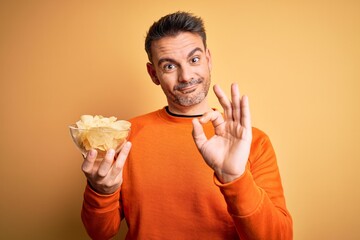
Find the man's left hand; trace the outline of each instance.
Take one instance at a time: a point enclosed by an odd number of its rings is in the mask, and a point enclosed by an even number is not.
[[[204,114],[201,118],[193,120],[193,136],[195,143],[207,164],[214,170],[217,177],[222,183],[228,183],[238,178],[244,173],[249,156],[252,138],[252,130],[248,96],[241,96],[237,84],[231,84],[231,102],[227,97],[221,88],[215,84],[214,91],[224,111],[224,117],[219,111],[211,111]],[[215,135],[208,140],[201,125],[211,121],[215,131]]]

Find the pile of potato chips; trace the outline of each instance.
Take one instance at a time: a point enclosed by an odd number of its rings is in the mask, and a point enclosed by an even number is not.
[[[119,120],[115,117],[109,117],[109,118],[98,115],[93,116],[91,115],[82,115],[79,121],[76,122],[76,126],[78,127],[79,131],[78,141],[87,151],[91,149],[96,149],[102,151],[106,151],[111,148],[115,149],[125,142],[128,136],[131,125],[131,123],[127,121],[123,120]]]

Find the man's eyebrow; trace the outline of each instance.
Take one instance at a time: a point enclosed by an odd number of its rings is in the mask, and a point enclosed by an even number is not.
[[[203,52],[203,50],[199,47],[198,47],[194,49],[188,54],[188,58],[191,57],[194,53],[198,51]]]
[[[175,63],[177,62],[173,59],[169,58],[163,58],[159,60],[157,64],[158,64],[159,67],[163,62],[168,62]],[[203,52],[203,51],[200,47],[196,47],[196,48],[189,52],[188,57],[188,58],[192,56],[192,55],[198,51]]]
[[[170,58],[163,58],[158,61],[158,66],[159,66],[164,62],[168,62],[175,63],[175,60],[174,60]]]

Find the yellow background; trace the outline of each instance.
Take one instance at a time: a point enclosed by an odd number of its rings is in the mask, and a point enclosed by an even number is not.
[[[0,138],[1,161],[0,172],[0,239],[88,239],[80,220],[80,212],[85,179],[80,169],[82,158],[70,138],[67,126],[77,120],[81,114],[113,115],[124,119],[160,108],[166,104],[161,89],[153,84],[147,75],[145,66],[147,59],[144,49],[144,39],[148,27],[161,16],[177,10],[191,11],[204,18],[208,34],[208,43],[213,59],[212,81],[229,91],[230,82],[239,82],[241,91],[250,97],[253,124],[269,134],[277,153],[288,207],[294,219],[294,239],[360,239],[360,176],[359,172],[360,160],[360,1],[186,1],[176,2],[156,0],[148,1],[0,1]],[[219,107],[212,91],[209,97],[213,106]],[[127,228],[123,227],[118,237],[122,238]]]

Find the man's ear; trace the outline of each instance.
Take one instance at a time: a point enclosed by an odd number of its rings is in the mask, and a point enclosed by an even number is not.
[[[156,85],[160,85],[160,82],[157,77],[155,68],[154,67],[152,63],[148,62],[146,66],[147,66],[147,71],[152,80]]]

